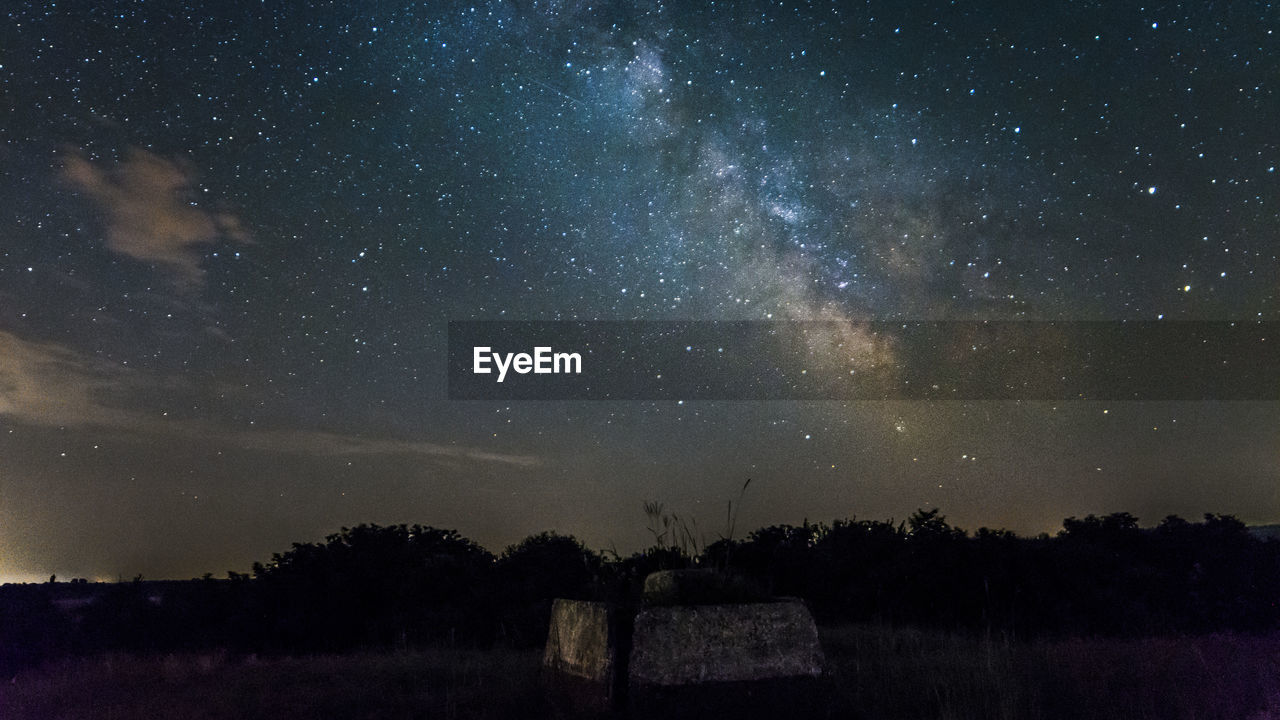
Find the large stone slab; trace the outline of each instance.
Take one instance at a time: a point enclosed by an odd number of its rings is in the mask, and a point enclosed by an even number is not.
[[[647,605],[699,605],[752,603],[773,600],[757,584],[743,577],[723,573],[708,569],[657,570],[645,578],[641,600]]]
[[[612,685],[616,668],[617,642],[613,612],[609,606],[603,603],[560,599],[555,599],[552,608],[549,632],[543,660],[545,666],[563,673],[608,687]]]
[[[621,703],[620,695],[625,693],[625,669],[620,666],[620,661],[625,662],[625,651],[620,651],[620,645],[625,646],[625,629],[620,628],[618,610],[604,603],[557,599],[553,603],[548,638],[544,653],[544,680],[549,700],[564,714],[571,716],[594,715],[607,712]]]
[[[826,687],[821,677],[823,656],[813,619],[802,601],[790,599],[734,603],[730,598],[758,598],[761,592],[748,584],[700,571],[657,572],[647,579],[639,613],[635,605],[614,605],[558,599],[554,602],[544,660],[547,684],[553,703],[572,714],[624,711],[634,720],[727,717],[742,719],[812,716]]]
[[[706,683],[750,682],[792,678],[815,678],[821,675],[824,658],[812,617],[803,603],[797,600],[781,600],[772,602],[729,605],[683,605],[645,608],[635,617],[628,674],[630,688],[683,686]]]

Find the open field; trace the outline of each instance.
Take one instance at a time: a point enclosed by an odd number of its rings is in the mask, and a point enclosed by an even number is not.
[[[399,653],[363,653],[292,658],[233,657],[222,653],[152,656],[107,655],[89,659],[59,663],[15,677],[0,690],[0,716],[7,718],[72,719],[179,718],[193,720],[351,718],[483,718],[542,717],[548,714],[537,679],[539,657],[534,652],[440,650]]]
[[[1280,634],[1257,637],[1224,634],[1185,638],[1111,639],[1076,639],[1047,642],[1011,643],[920,631],[848,626],[823,631],[833,695],[830,704],[836,717],[1043,720],[1095,718],[1280,720]]]
[[[1202,637],[1012,643],[923,631],[865,626],[846,626],[822,629],[829,667],[819,716],[862,718],[1017,719],[1098,718],[1280,720],[1280,636],[1211,635]],[[108,655],[57,663],[9,678],[0,687],[0,715],[6,718],[71,719],[179,718],[197,720],[244,718],[508,718],[571,717],[545,697],[539,681],[539,651],[441,649],[395,653],[362,653],[291,658],[239,657],[223,653],[150,656]]]

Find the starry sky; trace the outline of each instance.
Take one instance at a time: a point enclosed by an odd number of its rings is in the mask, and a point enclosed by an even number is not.
[[[167,1],[16,4],[0,27],[0,582],[61,576],[184,578],[234,569],[353,524],[410,522],[453,528],[495,550],[545,528],[574,534],[595,548],[639,549],[647,539],[642,502],[660,499],[714,541],[746,477],[737,528],[845,517],[896,518],[935,505],[959,526],[1054,532],[1065,516],[1128,510],[1147,522],[1214,511],[1258,523],[1280,521],[1280,402],[967,401],[963,402],[520,402],[448,400],[445,355],[448,322],[476,320],[1280,320],[1280,45],[1280,10],[1270,3],[733,2],[240,2],[199,6]]]

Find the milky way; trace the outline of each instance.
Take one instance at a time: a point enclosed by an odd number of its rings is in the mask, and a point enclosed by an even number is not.
[[[1102,4],[664,3],[254,4],[209,8],[164,3],[30,6],[9,11],[0,34],[0,205],[8,209],[0,237],[0,579],[60,574],[178,576],[243,568],[277,550],[357,522],[414,522],[455,528],[496,549],[542,528],[577,534],[595,547],[644,541],[643,500],[658,499],[716,526],[745,477],[754,478],[740,525],[903,515],[937,505],[957,523],[1051,532],[1065,515],[1128,510],[1153,523],[1168,513],[1232,512],[1253,523],[1280,518],[1278,403],[965,403],[454,403],[445,396],[445,330],[448,320],[1280,320],[1280,159],[1277,10],[1267,3]]]

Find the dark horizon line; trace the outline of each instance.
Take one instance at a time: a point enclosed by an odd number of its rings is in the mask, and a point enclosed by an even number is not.
[[[228,569],[222,576],[209,572],[193,577],[166,577],[148,578],[139,573],[127,579],[123,573],[115,573],[117,580],[88,579],[82,576],[73,576],[66,579],[13,582],[0,582],[0,588],[14,586],[67,585],[121,585],[135,582],[148,583],[175,583],[215,581],[228,582],[232,580],[232,574],[253,578],[252,566],[247,573]],[[1251,524],[1240,521],[1234,514],[1206,512],[1201,514],[1201,520],[1190,520],[1177,514],[1170,514],[1161,518],[1161,522],[1171,518],[1178,518],[1192,524],[1203,522],[1206,516],[1211,516],[1234,519],[1242,523],[1249,533],[1261,540],[1280,540],[1280,519],[1272,522]],[[1079,518],[1068,516],[1055,534],[1044,531],[1034,534],[1022,534],[1003,528],[993,528],[983,525],[974,530],[951,526],[953,530],[964,532],[966,538],[973,538],[978,531],[985,530],[997,533],[1006,533],[1018,539],[1034,540],[1045,536],[1053,538],[1065,531],[1065,521]],[[478,543],[474,544],[498,559],[504,551],[519,545],[524,540],[546,534],[578,540],[573,533],[562,534],[553,529],[529,534],[516,543],[508,544],[499,554]],[[788,523],[776,523],[756,528],[731,542],[745,542],[754,531],[777,527],[830,527],[822,521],[811,523],[806,517],[799,526]],[[361,526],[376,527],[412,527],[417,524],[401,523],[382,525],[375,523],[358,523],[340,527],[339,532],[326,534],[320,541],[301,542],[296,544],[320,543],[344,530]],[[883,520],[870,520],[865,522],[882,523],[897,526],[905,526],[908,520],[888,518]],[[1125,510],[1104,514],[1088,513],[1085,517],[1105,518],[1116,515],[1132,515]],[[625,557],[641,554],[658,547],[657,543],[638,550]],[[832,523],[841,521],[864,522],[854,517],[832,519]],[[1145,531],[1159,528],[1158,524],[1145,526],[1139,525],[1137,529]],[[604,555],[606,551],[594,550],[583,543],[583,547],[597,554]],[[422,525],[421,527],[448,531],[451,529]],[[474,543],[470,538],[459,533],[459,537]],[[704,545],[703,552],[710,545],[724,538]],[[57,578],[57,573],[51,573],[51,578]],[[938,514],[944,521],[947,516]],[[920,507],[916,512],[926,510]]]

